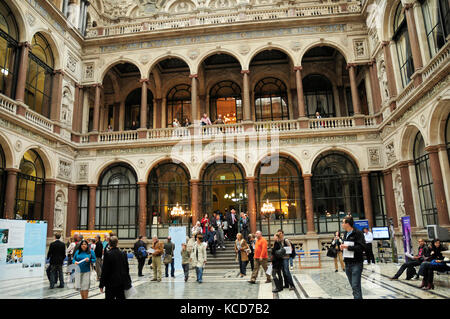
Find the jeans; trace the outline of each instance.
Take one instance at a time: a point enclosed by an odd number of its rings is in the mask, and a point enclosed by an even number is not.
[[[294,287],[292,276],[289,269],[289,259],[283,259],[283,266],[282,271],[284,279],[284,287],[286,288],[290,287]]]
[[[242,261],[241,257],[241,253],[239,252],[238,252],[238,257],[240,269],[240,273],[244,275],[246,275],[246,268],[248,264],[248,260],[246,261]]]
[[[172,258],[171,261],[171,263],[167,264],[165,264],[165,276],[168,277],[168,268],[170,264],[171,267],[171,277],[174,277],[175,270],[174,267],[174,258]]]
[[[182,266],[185,278],[187,280],[189,276],[189,268],[190,264],[188,263],[186,264],[182,264]]]
[[[289,263],[292,268],[293,266],[293,259],[291,256],[289,259]]]
[[[146,258],[139,257],[137,260],[138,260],[138,274],[139,276],[143,275],[142,271],[145,264],[145,262]]]
[[[354,299],[362,299],[361,279],[361,275],[363,270],[363,263],[361,262],[359,263],[346,263],[345,266],[345,271],[350,284],[352,288],[352,292],[354,297]]]
[[[196,269],[197,281],[201,283],[202,282],[203,268],[204,267],[196,267]]]
[[[411,279],[414,275],[415,274],[415,270],[414,268],[415,266],[419,266],[421,263],[420,261],[413,260],[403,263],[397,273],[394,276],[394,278],[399,278],[405,270],[406,269],[408,269],[407,274],[407,279]]]
[[[219,248],[222,247],[224,247],[224,233],[222,229],[218,229],[216,235],[217,233],[217,243]]]
[[[283,285],[282,270],[283,268],[280,264],[280,267],[273,267],[272,270],[272,274],[276,289],[276,290],[280,291],[283,290]]]
[[[51,266],[50,275],[51,273],[50,280],[50,286],[53,287],[54,287],[58,280],[58,277],[60,282],[60,287],[63,287],[64,285],[64,278],[62,269],[62,265],[51,265],[50,268]]]

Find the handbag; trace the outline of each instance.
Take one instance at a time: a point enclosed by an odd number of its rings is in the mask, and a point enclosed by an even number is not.
[[[166,264],[170,264],[172,261],[172,256],[171,254],[167,254],[164,256],[163,263]]]
[[[267,268],[266,274],[270,276],[272,275],[272,271],[273,267],[271,263]]]
[[[333,258],[337,257],[337,252],[335,248],[330,247],[329,249],[328,247],[327,253],[327,257],[329,257]]]

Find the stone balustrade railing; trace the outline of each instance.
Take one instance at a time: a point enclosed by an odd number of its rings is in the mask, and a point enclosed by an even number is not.
[[[14,114],[16,114],[16,108],[17,110],[16,102],[3,95],[0,95],[0,110],[8,112]]]
[[[355,127],[355,125],[354,118],[348,117],[335,117],[331,118],[309,119],[309,128],[314,130],[319,129],[345,128]]]
[[[423,69],[422,74],[422,79],[424,83],[435,71],[439,69],[446,68],[450,65],[450,58],[449,60],[450,52],[450,42],[447,42],[445,46],[440,49],[439,51]]]
[[[414,85],[414,81],[410,81],[407,86],[403,89],[397,97],[397,105],[401,105],[414,91],[415,87]]]
[[[27,109],[25,112],[25,118],[29,121],[33,123],[37,126],[48,131],[53,132],[53,125],[52,121],[45,117],[31,110]]]
[[[184,28],[189,27],[203,25],[212,25],[227,24],[237,22],[271,20],[289,18],[322,16],[342,14],[357,13],[361,12],[361,1],[352,1],[350,2],[327,3],[310,5],[307,4],[296,7],[261,10],[254,10],[238,13],[238,12],[203,14],[176,16],[168,17],[164,15],[152,20],[148,18],[140,22],[118,25],[99,26],[94,28],[89,28],[86,34],[86,38],[93,38],[103,36],[130,34],[142,32]]]
[[[239,134],[244,132],[244,126],[241,124],[226,124],[224,125],[211,125],[203,126],[200,128],[201,132],[201,135],[206,137],[206,136],[227,135]]]
[[[138,135],[137,131],[120,131],[118,132],[110,132],[100,133],[98,138],[99,142],[114,142],[131,141],[136,140],[138,139]]]
[[[148,130],[147,137],[147,139],[154,140],[161,139],[165,140],[170,139],[179,139],[184,138],[190,136],[190,132],[188,128],[182,127],[178,127],[180,128],[162,128],[152,129]]]
[[[255,130],[257,132],[272,132],[270,131],[282,132],[295,131],[300,129],[300,123],[296,120],[286,120],[284,121],[276,121],[258,122],[254,124]]]

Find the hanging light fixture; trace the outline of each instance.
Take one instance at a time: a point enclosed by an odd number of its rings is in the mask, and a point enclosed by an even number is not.
[[[171,212],[171,216],[176,217],[184,216],[185,214],[185,213],[181,206],[178,205],[178,202],[175,207],[173,207]]]

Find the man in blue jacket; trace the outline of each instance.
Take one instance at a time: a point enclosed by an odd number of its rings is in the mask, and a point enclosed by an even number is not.
[[[354,299],[362,299],[361,278],[363,267],[363,252],[365,249],[365,243],[364,234],[359,230],[354,227],[354,222],[352,216],[346,216],[342,221],[342,226],[345,231],[344,234],[344,243],[339,247],[343,252],[346,274],[352,288]]]

